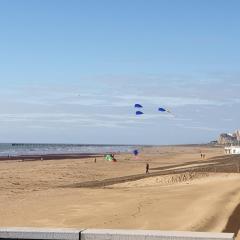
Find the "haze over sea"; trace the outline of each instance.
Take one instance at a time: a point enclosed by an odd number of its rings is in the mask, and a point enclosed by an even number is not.
[[[12,143],[1,143],[0,146],[0,156],[9,156],[32,155],[36,155],[59,154],[87,154],[98,153],[102,154],[112,152],[130,152],[136,147],[132,145],[101,145],[79,144],[34,144],[28,143],[24,144]]]

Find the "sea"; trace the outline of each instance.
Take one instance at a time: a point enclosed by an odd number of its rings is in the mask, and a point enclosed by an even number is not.
[[[98,154],[113,153],[111,152],[118,153],[116,152],[123,153],[127,153],[132,152],[135,148],[136,150],[137,146],[131,145],[101,145],[79,144],[45,144],[17,143],[0,143],[0,157],[7,156],[11,156],[32,155],[30,156],[37,155],[60,154]]]

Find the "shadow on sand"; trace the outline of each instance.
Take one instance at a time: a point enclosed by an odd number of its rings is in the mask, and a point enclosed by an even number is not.
[[[229,218],[227,223],[223,231],[223,232],[234,233],[235,235],[235,237],[238,233],[240,229],[240,203],[234,210],[232,214]]]

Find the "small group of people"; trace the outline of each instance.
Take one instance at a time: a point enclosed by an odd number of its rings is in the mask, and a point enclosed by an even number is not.
[[[202,153],[201,154],[201,159],[205,159],[206,155]]]

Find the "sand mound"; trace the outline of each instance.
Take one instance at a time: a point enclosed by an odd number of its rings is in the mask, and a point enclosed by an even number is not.
[[[108,187],[111,188],[128,188],[158,186],[163,186],[174,185],[184,183],[188,183],[193,181],[195,182],[198,180],[202,180],[200,181],[206,180],[206,181],[211,179],[208,177],[215,178],[224,178],[235,175],[236,174],[218,173],[198,172],[185,172],[187,173],[173,174],[163,176],[151,177],[134,181],[117,184],[115,184]]]

